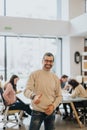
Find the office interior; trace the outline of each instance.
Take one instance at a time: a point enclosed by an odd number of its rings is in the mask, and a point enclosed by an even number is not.
[[[20,78],[19,82],[18,83],[18,89],[24,90],[26,83],[27,79],[31,72],[42,67],[41,61],[44,53],[49,51],[53,53],[55,57],[55,61],[53,69],[54,73],[56,73],[57,74],[59,78],[64,74],[68,75],[71,79],[71,77],[75,78],[78,76],[82,77],[83,83],[87,84],[87,0],[36,0],[38,1],[32,0],[0,0],[0,73],[3,77],[2,84],[10,78],[12,74],[17,74]],[[66,126],[66,125],[65,121],[61,126],[61,116],[56,122],[60,122],[60,124],[58,123],[61,130],[66,128],[66,130],[68,126],[72,129],[80,129],[76,124],[76,128],[73,123],[70,125]],[[56,130],[59,129],[57,126]],[[85,128],[82,129],[85,130]]]

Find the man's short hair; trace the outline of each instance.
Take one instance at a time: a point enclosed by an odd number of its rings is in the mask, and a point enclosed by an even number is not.
[[[46,52],[43,57],[44,60],[45,56],[52,56],[53,58],[53,62],[54,60],[54,55],[50,52]]]
[[[68,76],[66,75],[62,75],[61,78],[68,78]]]

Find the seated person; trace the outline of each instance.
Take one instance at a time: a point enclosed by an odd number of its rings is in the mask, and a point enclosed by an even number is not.
[[[32,109],[31,111],[30,106],[24,103],[16,98],[16,94],[17,88],[16,88],[18,80],[19,80],[19,77],[16,75],[12,75],[12,76],[9,81],[9,82],[6,83],[4,87],[3,97],[6,102],[7,105],[11,105],[10,106],[9,110],[22,110],[26,112],[27,114],[31,115]]]
[[[65,111],[65,113],[63,115],[63,119],[67,119],[69,116],[69,119],[73,117],[72,113],[72,109],[69,103],[65,103],[64,102],[63,107]],[[72,92],[72,86],[68,84],[66,85],[64,85],[66,86],[62,89],[65,90],[69,93],[71,94]],[[66,107],[69,107],[69,111],[71,112],[68,112],[68,108]]]
[[[68,80],[68,76],[66,75],[62,75],[60,79],[61,86],[62,90],[65,86]]]
[[[72,86],[72,92],[70,96],[73,98],[79,97],[86,98],[87,98],[87,93],[84,87],[78,82],[76,82],[78,81],[74,79],[70,79],[68,82],[68,84]],[[76,108],[79,107],[83,107],[83,101],[79,101],[81,102],[74,102],[74,104]],[[87,105],[87,100],[84,101],[85,105],[86,107]]]
[[[62,90],[66,90],[70,93],[71,92],[71,88],[70,85],[66,85],[66,84],[68,81],[68,76],[66,75],[62,75],[60,81]],[[63,105],[64,111],[65,111],[63,115],[63,119],[66,119],[69,115],[67,108],[68,105],[70,107],[70,113],[73,113],[71,111],[72,111],[71,107],[68,103],[64,103]],[[59,110],[59,107],[56,108],[56,114]],[[71,115],[70,114],[70,116],[71,116]]]

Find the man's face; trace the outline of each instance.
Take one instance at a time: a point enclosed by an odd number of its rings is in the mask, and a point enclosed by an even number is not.
[[[68,78],[63,78],[63,82],[66,83],[68,80]]]
[[[53,57],[51,56],[45,56],[42,62],[43,64],[43,69],[48,71],[52,68],[54,61],[53,62]]]

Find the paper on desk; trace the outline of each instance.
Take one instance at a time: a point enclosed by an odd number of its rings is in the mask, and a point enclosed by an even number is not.
[[[70,97],[70,92],[69,94],[67,90],[63,90],[62,93],[63,97],[66,98]]]
[[[30,104],[31,102],[31,100],[29,98],[25,97],[23,92],[16,94],[17,98],[18,98],[23,102],[26,104]]]

